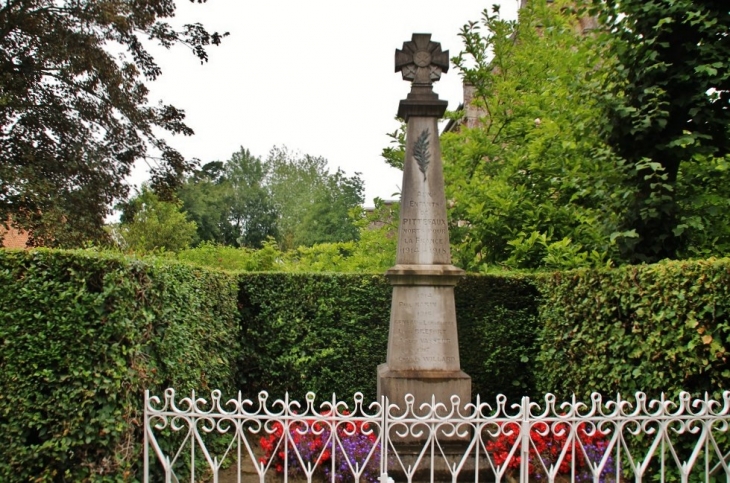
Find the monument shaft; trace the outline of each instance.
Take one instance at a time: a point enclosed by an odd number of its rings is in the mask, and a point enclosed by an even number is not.
[[[411,42],[404,43],[403,50],[396,50],[396,69],[402,72],[404,79],[413,81],[411,93],[400,103],[398,115],[407,120],[406,150],[404,166],[396,265],[385,273],[393,288],[387,362],[378,367],[378,396],[386,395],[391,403],[402,405],[407,393],[415,397],[416,408],[421,402],[444,402],[449,408],[451,396],[458,395],[463,405],[471,400],[471,380],[460,368],[458,340],[453,288],[464,273],[451,264],[442,161],[436,121],[445,113],[446,105],[432,90],[431,83],[448,69],[448,52],[442,52],[438,43],[430,41],[430,34],[414,34]]]
[[[401,201],[399,236],[396,264],[421,265],[447,265],[451,263],[444,190],[443,170],[440,154],[440,146],[437,127],[437,117],[410,117],[407,127],[406,161],[404,168]]]

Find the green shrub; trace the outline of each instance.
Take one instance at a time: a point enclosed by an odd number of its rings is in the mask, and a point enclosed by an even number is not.
[[[497,394],[504,394],[511,399],[534,394],[534,374],[539,371],[536,363],[537,337],[539,324],[537,317],[537,290],[531,278],[518,275],[468,275],[455,288],[455,297],[459,336],[461,365],[463,370],[472,377],[472,396],[479,394],[483,400],[493,400]]]
[[[231,390],[234,373],[233,357],[237,354],[235,280],[231,276],[197,270],[183,265],[155,264],[104,254],[39,250],[28,252],[0,251],[0,345],[0,482],[97,481],[134,481],[140,476],[144,388],[159,392],[170,385],[181,391],[219,387]]]
[[[321,397],[330,398],[333,392],[343,398],[350,398],[355,391],[362,391],[367,398],[375,399],[376,366],[386,358],[391,288],[382,275],[344,274],[296,274],[277,273],[255,274],[240,274],[241,339],[243,347],[240,386],[249,396],[266,389],[272,396],[281,397],[287,391],[294,397],[301,400],[307,391],[314,391]]]
[[[346,274],[241,274],[240,306],[242,313],[242,340],[244,357],[240,364],[242,378],[240,385],[250,396],[263,388],[278,397],[287,392],[300,399],[309,390],[327,398],[334,392],[341,397],[349,397],[356,391],[362,391],[368,400],[376,397],[376,365],[385,362],[392,288],[382,275]],[[460,282],[455,291],[462,368],[473,378],[473,395],[493,396],[500,392],[516,397],[534,390],[534,356],[537,327],[536,289],[528,279],[470,275]]]
[[[0,482],[135,481],[140,477],[143,389],[158,395],[169,386],[184,394],[193,389],[202,394],[219,387],[227,396],[239,388],[246,397],[267,389],[273,398],[289,394],[300,401],[308,390],[327,400],[334,392],[344,400],[361,390],[369,401],[375,398],[377,364],[385,362],[392,288],[381,274],[283,273],[225,273],[162,260],[140,260],[90,251],[0,252],[0,405]],[[730,386],[726,347],[729,342],[730,260],[708,260],[595,271],[586,270],[537,275],[499,274],[466,276],[455,289],[461,366],[472,378],[472,394],[490,402],[500,392],[512,399],[551,390],[563,398],[574,392],[584,399],[592,390],[612,395],[642,390],[656,397],[660,391],[718,392]]]
[[[663,392],[673,396],[682,389],[698,395],[706,391],[714,393],[730,388],[730,368],[727,349],[730,338],[730,259],[719,260],[672,262],[600,271],[584,270],[551,274],[540,281],[543,298],[540,315],[543,332],[539,359],[544,368],[540,371],[539,390],[555,392],[565,397],[574,392],[582,398],[594,390],[613,396],[619,391],[626,396],[640,390],[656,398]]]

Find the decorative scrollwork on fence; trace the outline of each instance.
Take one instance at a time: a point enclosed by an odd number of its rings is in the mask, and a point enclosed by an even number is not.
[[[241,397],[224,400],[220,391],[213,391],[208,400],[195,394],[177,399],[174,389],[166,389],[163,399],[145,394],[144,481],[220,481],[264,481],[268,474],[311,481],[351,482],[400,481],[456,481],[456,477],[490,481],[611,482],[653,479],[664,481],[710,481],[721,475],[730,482],[730,392],[724,392],[720,400],[693,398],[683,391],[676,400],[664,398],[650,400],[641,392],[631,399],[606,400],[594,393],[587,404],[575,399],[559,403],[554,395],[547,394],[541,404],[526,397],[511,404],[500,394],[493,405],[479,400],[464,405],[455,395],[447,404],[435,401],[418,404],[411,395],[399,404],[385,400],[365,405],[362,393],[357,393],[349,403],[332,398],[316,404],[314,393],[308,393],[303,404],[286,397],[270,402],[267,392],[261,392],[255,401]]]

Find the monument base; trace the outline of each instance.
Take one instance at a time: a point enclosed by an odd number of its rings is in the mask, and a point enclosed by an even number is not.
[[[434,401],[443,404],[449,412],[452,406],[451,398],[454,394],[459,397],[461,410],[471,401],[471,377],[462,371],[425,371],[421,370],[393,371],[389,369],[388,363],[378,365],[377,373],[377,391],[378,397],[386,395],[390,404],[396,404],[401,410],[405,410],[405,396],[411,394],[414,398],[414,411],[419,414],[419,406],[424,403],[430,404]]]
[[[388,476],[399,482],[411,481],[411,483],[453,483],[468,482],[472,483],[476,481],[487,483],[496,481],[494,470],[487,456],[482,453],[477,460],[474,450],[467,441],[447,443],[439,442],[433,459],[430,458],[430,448],[426,449],[425,455],[423,445],[419,444],[396,443],[395,448],[399,458],[390,458],[387,471]],[[517,482],[506,475],[506,483],[515,483]],[[458,466],[458,477],[454,474]],[[470,453],[465,456],[466,451]],[[406,469],[410,474],[406,473]]]
[[[462,463],[465,453],[474,451],[469,444],[474,435],[472,429],[459,428],[464,434],[460,437],[446,434],[437,430],[434,439],[430,439],[427,425],[416,425],[412,428],[423,433],[419,436],[397,434],[405,429],[397,424],[391,427],[389,436],[399,457],[388,464],[388,475],[399,481],[409,480],[413,483],[427,483],[475,481],[475,474],[479,472],[479,481],[494,481],[494,476],[487,461],[476,462],[473,454],[466,456],[466,460]],[[427,411],[418,410],[421,404],[426,403],[431,407],[434,402],[444,404],[445,410],[436,414],[446,416],[452,409],[451,397],[455,395],[459,397],[459,408],[465,415],[465,406],[471,402],[471,377],[462,371],[396,371],[390,370],[387,363],[378,366],[377,384],[378,396],[387,396],[389,404],[398,406],[398,410],[394,409],[390,413],[397,416],[406,411],[406,395],[410,394],[414,396],[413,411],[417,416],[424,416]],[[432,459],[430,447],[424,449],[424,444],[434,445],[436,453]],[[460,467],[458,479],[454,479],[453,464]],[[450,431],[455,428],[447,424],[443,429]],[[406,467],[411,474],[405,474]]]

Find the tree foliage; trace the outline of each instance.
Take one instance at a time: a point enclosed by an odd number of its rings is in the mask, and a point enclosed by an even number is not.
[[[363,202],[363,183],[358,173],[348,178],[342,169],[330,174],[325,158],[291,153],[285,148],[274,147],[264,161],[242,148],[224,163],[218,162],[209,163],[189,177],[179,193],[190,216],[198,225],[198,240],[242,247],[261,248],[268,238],[274,238],[283,250],[320,243],[344,242],[357,239],[358,230],[348,213]]]
[[[230,220],[237,238],[238,246],[261,247],[268,238],[276,236],[277,232],[278,214],[269,190],[266,185],[266,178],[269,168],[260,158],[253,156],[248,150],[242,149],[232,155],[231,159],[225,165],[225,178],[231,189]]]
[[[158,193],[168,196],[192,164],[156,135],[159,129],[175,134],[192,135],[193,131],[184,124],[184,112],[170,105],[149,105],[146,81],[153,81],[162,72],[144,45],[143,39],[155,41],[167,48],[175,44],[185,44],[201,62],[207,61],[206,46],[220,43],[222,35],[208,32],[199,24],[184,25],[179,31],[165,21],[175,15],[175,0],[117,1],[68,0],[6,0],[0,3],[0,220],[7,221],[12,214],[12,224],[31,230],[35,243],[73,245],[103,236],[103,222],[115,201],[125,198],[128,190],[124,180],[137,160],[151,160],[151,152],[160,154],[152,168],[152,184]]]
[[[603,44],[609,57],[616,60],[603,87],[601,99],[605,109],[604,135],[610,145],[632,169],[631,183],[636,189],[636,195],[622,222],[624,229],[636,230],[635,243],[626,247],[625,256],[629,261],[652,261],[668,258],[727,253],[730,242],[727,217],[729,200],[727,164],[730,150],[730,38],[727,33],[730,26],[730,10],[725,0],[665,0],[648,2],[640,0],[596,0],[595,5],[605,29]]]
[[[269,169],[267,182],[278,215],[279,244],[284,250],[318,243],[341,242],[357,239],[358,231],[349,216],[349,211],[363,204],[363,182],[357,173],[349,178],[339,167],[333,175],[328,171],[326,158],[292,153],[285,148],[273,148],[269,154],[266,163]]]
[[[470,271],[498,265],[514,268],[565,267],[604,263],[614,255],[617,239],[625,235],[617,231],[616,213],[620,211],[625,193],[622,188],[624,174],[596,133],[595,125],[601,109],[586,93],[584,83],[602,75],[592,39],[580,34],[578,17],[565,0],[547,4],[544,0],[529,3],[520,10],[519,23],[500,19],[498,6],[491,12],[485,10],[482,22],[471,22],[461,31],[465,49],[454,61],[474,93],[472,105],[480,114],[478,119],[471,119],[457,131],[444,134],[442,138],[447,194],[451,204],[451,237],[455,262]]]
[[[143,185],[140,193],[125,206],[125,211],[121,225],[112,228],[114,237],[125,251],[142,252],[169,251],[175,252],[188,247],[194,238],[197,228],[195,222],[187,220],[186,214],[182,210],[182,203],[178,201],[162,201],[147,185]]]
[[[261,159],[251,154],[247,149],[241,148],[225,163],[218,161],[208,163],[192,174],[177,192],[189,217],[198,225],[197,242],[210,242],[236,246],[260,248],[268,238],[276,236],[277,216],[269,191],[265,185],[265,179],[268,169]]]
[[[226,180],[223,161],[212,161],[197,169],[189,176],[177,192],[177,196],[183,203],[183,207],[189,218],[197,224],[196,243],[210,241],[230,245],[236,245],[238,237],[230,219],[231,191],[230,183]]]
[[[229,270],[254,271],[368,273],[381,273],[394,265],[397,242],[398,216],[399,207],[397,203],[386,203],[377,198],[374,210],[354,209],[350,211],[351,222],[359,231],[357,240],[318,243],[311,246],[300,246],[295,249],[282,250],[275,240],[269,238],[260,249],[228,246],[205,242],[195,247],[180,251],[175,255],[178,260],[204,267],[212,267]]]

